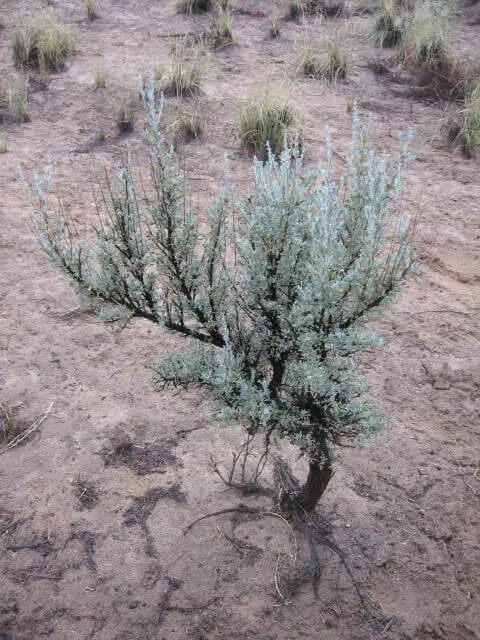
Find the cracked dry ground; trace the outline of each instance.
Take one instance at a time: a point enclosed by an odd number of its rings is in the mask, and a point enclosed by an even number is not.
[[[405,212],[418,217],[417,247],[422,268],[390,310],[374,321],[387,345],[363,366],[382,409],[396,421],[360,451],[347,448],[337,451],[335,475],[320,507],[367,595],[365,611],[335,558],[329,555],[317,600],[299,571],[307,555],[300,539],[295,547],[290,529],[280,519],[255,519],[239,513],[206,520],[184,535],[185,526],[205,513],[238,504],[263,505],[263,497],[239,497],[224,488],[210,469],[210,455],[226,463],[242,436],[235,426],[218,424],[207,399],[198,393],[152,392],[147,367],[158,351],[183,347],[183,340],[141,320],[115,332],[94,317],[87,302],[55,271],[35,241],[29,222],[29,208],[18,182],[16,164],[23,162],[27,170],[42,166],[48,153],[54,155],[56,184],[80,221],[91,216],[90,167],[109,167],[129,149],[141,158],[141,116],[131,136],[109,139],[88,154],[89,141],[112,128],[112,101],[122,85],[153,63],[168,63],[168,34],[202,30],[209,18],[177,16],[169,1],[102,0],[101,18],[86,26],[79,2],[59,0],[56,4],[64,20],[75,26],[79,50],[64,72],[52,76],[46,90],[33,89],[30,124],[6,124],[10,150],[1,156],[0,400],[13,408],[14,418],[27,425],[54,403],[49,414],[27,443],[0,456],[0,638],[18,640],[41,638],[115,640],[203,638],[445,640],[472,640],[480,638],[479,447],[479,291],[479,164],[447,149],[444,139],[444,105],[408,99],[408,88],[388,76],[375,77],[368,62],[376,55],[369,41],[373,17],[366,13],[311,24],[321,41],[341,25],[353,50],[349,80],[332,86],[289,78],[290,55],[304,27],[293,22],[283,24],[280,39],[269,40],[267,13],[286,9],[278,3],[255,2],[255,11],[235,14],[236,45],[217,52],[200,98],[207,121],[203,138],[186,146],[181,154],[196,207],[209,203],[222,181],[224,151],[230,152],[231,174],[243,190],[251,179],[251,163],[240,150],[234,122],[238,105],[266,81],[284,90],[303,116],[308,161],[315,162],[324,149],[323,136],[327,123],[340,157],[349,146],[350,117],[345,106],[355,96],[363,116],[372,111],[377,146],[389,149],[406,123],[414,128],[417,157],[406,177]],[[10,38],[16,17],[30,2],[1,0],[0,69],[5,77],[12,72]],[[456,44],[465,54],[478,53],[479,29],[458,17]],[[93,91],[92,70],[101,59],[110,72],[106,90]],[[281,449],[299,475],[305,472],[293,449]],[[167,99],[165,118],[171,122],[182,101]]]

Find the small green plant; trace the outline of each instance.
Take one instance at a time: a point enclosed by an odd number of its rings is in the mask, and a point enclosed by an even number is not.
[[[396,46],[401,40],[402,36],[402,29],[398,18],[395,12],[392,0],[382,0],[380,12],[375,24],[373,37],[375,45],[380,48]]]
[[[460,147],[467,157],[471,157],[477,153],[480,149],[480,85],[468,92],[465,101],[464,108],[460,110],[455,120],[451,123],[449,131],[449,137],[452,142]]]
[[[177,0],[176,7],[178,12],[185,14],[190,15],[194,13],[203,13],[208,12],[214,8],[214,0]]]
[[[94,71],[94,80],[95,88],[99,89],[100,88],[105,88],[106,86],[108,74],[104,66],[98,64]]]
[[[63,24],[55,12],[50,9],[44,9],[27,17],[21,25],[15,30],[13,48],[15,65],[19,68],[35,68],[39,70],[41,75],[45,78],[51,70],[57,71],[62,69],[67,58],[75,52],[75,40],[72,30]]]
[[[281,28],[280,25],[280,21],[278,17],[274,17],[270,19],[269,24],[269,33],[271,38],[277,38],[280,36],[280,32]]]
[[[163,92],[167,95],[174,95],[178,97],[190,96],[199,93],[203,79],[205,67],[207,63],[206,56],[202,56],[196,48],[188,54],[186,40],[182,40],[176,43],[172,49],[169,69],[161,84]]]
[[[0,132],[0,153],[6,153],[8,149],[8,138],[6,134],[2,132]]]
[[[15,73],[12,77],[8,92],[8,106],[11,113],[17,122],[30,122],[29,101],[29,82],[28,75],[23,73]]]
[[[91,22],[99,17],[99,10],[100,0],[83,0],[84,9],[84,13],[87,21]]]
[[[241,112],[239,120],[239,129],[243,143],[249,152],[265,159],[268,157],[268,147],[275,156],[279,155],[284,147],[285,141],[291,145],[296,141],[301,142],[301,130],[295,109],[282,99],[274,95],[267,89],[259,96],[248,101]]]
[[[123,90],[115,106],[115,121],[121,135],[133,131],[135,120],[138,109],[138,101],[136,92],[131,89]]]

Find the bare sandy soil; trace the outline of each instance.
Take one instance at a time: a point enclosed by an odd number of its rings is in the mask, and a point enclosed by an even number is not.
[[[378,54],[368,42],[373,19],[368,13],[311,24],[320,42],[339,27],[352,48],[352,63],[348,81],[333,86],[290,78],[292,50],[304,27],[296,22],[284,23],[279,40],[268,39],[268,13],[285,10],[277,4],[241,1],[237,4],[260,12],[235,14],[236,45],[217,52],[201,97],[207,118],[206,133],[181,152],[196,206],[206,205],[222,182],[224,151],[229,151],[232,178],[243,189],[251,177],[251,163],[241,150],[235,128],[236,113],[243,100],[268,82],[282,89],[303,116],[309,162],[315,162],[322,152],[326,124],[341,156],[348,147],[351,117],[346,104],[356,97],[362,116],[372,111],[378,147],[391,148],[398,130],[414,127],[417,156],[406,177],[405,212],[418,217],[418,253],[422,266],[394,306],[375,322],[387,345],[364,365],[381,408],[396,420],[393,427],[376,436],[364,450],[342,448],[336,454],[336,473],[318,509],[349,556],[350,565],[366,596],[363,607],[335,556],[326,554],[324,577],[316,600],[309,583],[296,578],[307,558],[304,544],[280,518],[253,519],[239,513],[203,521],[185,535],[185,527],[197,517],[224,507],[267,504],[264,498],[239,496],[222,485],[209,466],[211,454],[226,464],[242,436],[238,427],[218,423],[208,399],[198,393],[153,392],[147,367],[158,351],[182,347],[183,340],[141,319],[116,332],[96,319],[89,303],[56,272],[38,246],[29,223],[29,207],[16,176],[19,161],[29,170],[42,167],[49,152],[55,159],[55,184],[81,221],[93,213],[89,168],[111,167],[114,161],[141,147],[141,115],[133,134],[112,139],[84,154],[100,131],[114,131],[112,102],[122,86],[152,64],[168,62],[168,34],[203,30],[209,18],[177,16],[167,0],[104,0],[100,18],[90,25],[84,23],[80,1],[56,1],[63,19],[75,27],[79,51],[63,72],[52,76],[46,90],[33,91],[30,124],[0,124],[8,134],[10,151],[0,156],[0,401],[13,408],[15,420],[28,425],[54,403],[48,416],[27,444],[0,455],[0,636],[1,640],[64,639],[128,640],[199,639],[469,640],[480,639],[480,481],[479,164],[446,147],[444,103],[421,101],[400,77],[375,76],[370,64]],[[13,23],[31,2],[1,0],[0,71],[5,79],[13,70],[10,41]],[[458,49],[471,58],[479,53],[480,29],[459,15],[455,31]],[[109,72],[106,89],[94,91],[92,69],[102,60]],[[283,451],[301,477],[306,470],[287,446]],[[171,120],[182,101],[169,98],[165,118]],[[391,52],[379,56],[396,72]]]

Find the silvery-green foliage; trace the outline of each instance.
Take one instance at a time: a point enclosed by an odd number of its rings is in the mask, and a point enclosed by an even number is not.
[[[412,266],[411,224],[395,215],[395,209],[400,195],[401,175],[410,158],[408,147],[410,136],[401,141],[399,155],[394,159],[376,154],[370,145],[371,127],[361,125],[355,112],[351,148],[346,170],[339,180],[334,178],[331,146],[327,138],[327,163],[320,171],[304,171],[302,153],[297,149],[286,148],[278,161],[271,154],[267,163],[255,162],[253,192],[236,206],[235,274],[230,276],[234,297],[223,313],[225,347],[221,349],[205,346],[191,353],[160,358],[156,371],[155,383],[185,384],[189,382],[208,385],[227,408],[228,416],[247,423],[251,431],[262,430],[268,435],[275,432],[299,444],[311,461],[319,462],[328,455],[328,443],[351,437],[363,437],[384,424],[385,419],[375,414],[365,399],[366,383],[358,377],[353,356],[360,351],[378,346],[379,338],[364,329],[363,322],[369,310],[377,308],[396,292]]]
[[[84,244],[69,221],[64,217],[56,215],[51,202],[52,174],[52,163],[49,157],[43,177],[36,170],[33,174],[31,186],[24,176],[21,166],[19,169],[19,178],[34,208],[31,213],[33,226],[42,248],[51,258],[54,264],[78,283],[83,285],[88,279],[88,272],[86,252]]]
[[[363,126],[355,109],[351,147],[343,173],[339,177],[333,165],[333,151],[327,134],[326,164],[318,170],[304,168],[303,152],[297,147],[286,148],[277,160],[272,153],[265,164],[255,159],[252,193],[235,204],[233,189],[228,183],[201,220],[186,205],[184,178],[171,151],[165,145],[160,129],[162,104],[156,100],[152,78],[147,88],[140,87],[148,121],[145,138],[150,161],[150,182],[138,198],[130,164],[118,168],[116,181],[105,196],[105,215],[95,227],[96,245],[87,252],[49,211],[48,188],[37,180],[35,185],[40,204],[33,213],[35,228],[43,248],[62,269],[102,298],[116,302],[135,315],[142,315],[199,340],[186,352],[162,355],[154,368],[155,386],[199,384],[209,388],[222,405],[224,416],[245,423],[250,433],[261,432],[269,439],[274,433],[297,443],[313,465],[329,458],[329,445],[345,438],[363,439],[386,421],[374,412],[366,396],[367,384],[357,374],[356,354],[379,346],[381,340],[365,328],[369,313],[380,308],[397,293],[413,266],[411,222],[398,214],[402,174],[412,157],[409,148],[411,134],[401,139],[396,157],[377,153],[371,145],[371,122]]]

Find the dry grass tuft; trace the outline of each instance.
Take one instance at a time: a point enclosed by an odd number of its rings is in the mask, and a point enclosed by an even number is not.
[[[193,49],[190,54],[187,54],[187,44],[185,40],[182,40],[175,44],[171,52],[170,65],[169,69],[161,85],[163,92],[167,95],[174,95],[178,97],[190,96],[198,93],[200,90],[207,62],[206,57],[202,55],[198,49]]]
[[[172,138],[172,143],[175,150],[179,149],[181,145],[199,138],[203,134],[205,126],[205,120],[202,111],[202,107],[199,103],[193,106],[193,107],[182,112],[179,116],[173,123],[171,127],[173,133]]]
[[[85,18],[90,22],[94,20],[99,17],[100,0],[83,0]]]
[[[449,130],[449,138],[452,143],[460,147],[466,156],[470,158],[476,154],[480,149],[480,85],[468,92],[465,101],[464,108],[459,111],[456,118],[451,124]]]
[[[139,105],[137,94],[133,89],[124,89],[122,92],[115,106],[115,122],[121,135],[133,131],[135,121]]]
[[[233,29],[233,25],[231,13],[228,3],[223,4],[218,3],[216,8],[215,17],[211,28],[212,36],[212,45],[214,48],[227,45],[234,43]]]
[[[308,34],[307,34],[296,49],[295,58],[295,72],[307,78],[324,79],[330,81],[345,78],[348,70],[349,54],[337,35],[328,42],[326,54],[319,53],[317,47]]]
[[[297,141],[301,144],[301,130],[295,109],[282,99],[266,90],[263,94],[249,101],[241,112],[238,124],[243,143],[250,153],[256,154],[261,158],[266,159],[268,155],[268,143],[273,154],[278,156],[284,148],[285,141],[290,145]]]
[[[98,65],[94,71],[94,84],[96,89],[105,88],[106,84],[108,75],[106,70],[103,65]]]
[[[8,107],[11,114],[17,122],[30,122],[29,103],[29,80],[27,74],[19,73],[15,73],[12,77],[8,92]]]
[[[208,12],[214,8],[214,0],[177,0],[176,6],[177,12],[185,14],[190,15],[194,13],[203,13]]]
[[[414,66],[422,68],[428,71],[440,72],[448,68],[451,62],[450,41],[450,36],[452,16],[452,9],[449,4],[432,0],[424,0],[416,4],[409,18],[405,20],[402,28],[401,41],[403,62]]]
[[[12,410],[7,406],[0,402],[0,445],[8,445],[23,432],[23,428],[14,420]]]
[[[2,132],[1,134],[0,132],[0,153],[6,153],[8,149],[8,138],[6,134]]]
[[[37,68],[40,72],[41,76],[46,77],[51,70],[57,71],[62,69],[67,58],[76,51],[74,36],[72,30],[63,24],[55,12],[50,9],[44,9],[29,15],[16,30],[14,34],[13,49],[15,65],[19,68]]]
[[[281,26],[280,25],[280,21],[278,17],[272,17],[269,22],[269,34],[271,38],[278,38],[280,35]]]
[[[303,0],[302,5],[303,11],[305,14],[318,15],[325,17],[339,17],[343,12],[345,8],[345,3],[341,0],[340,1],[334,0]]]
[[[373,38],[375,46],[382,48],[395,46],[401,42],[402,36],[402,29],[400,21],[395,11],[392,0],[382,0],[380,12],[375,24]]]

